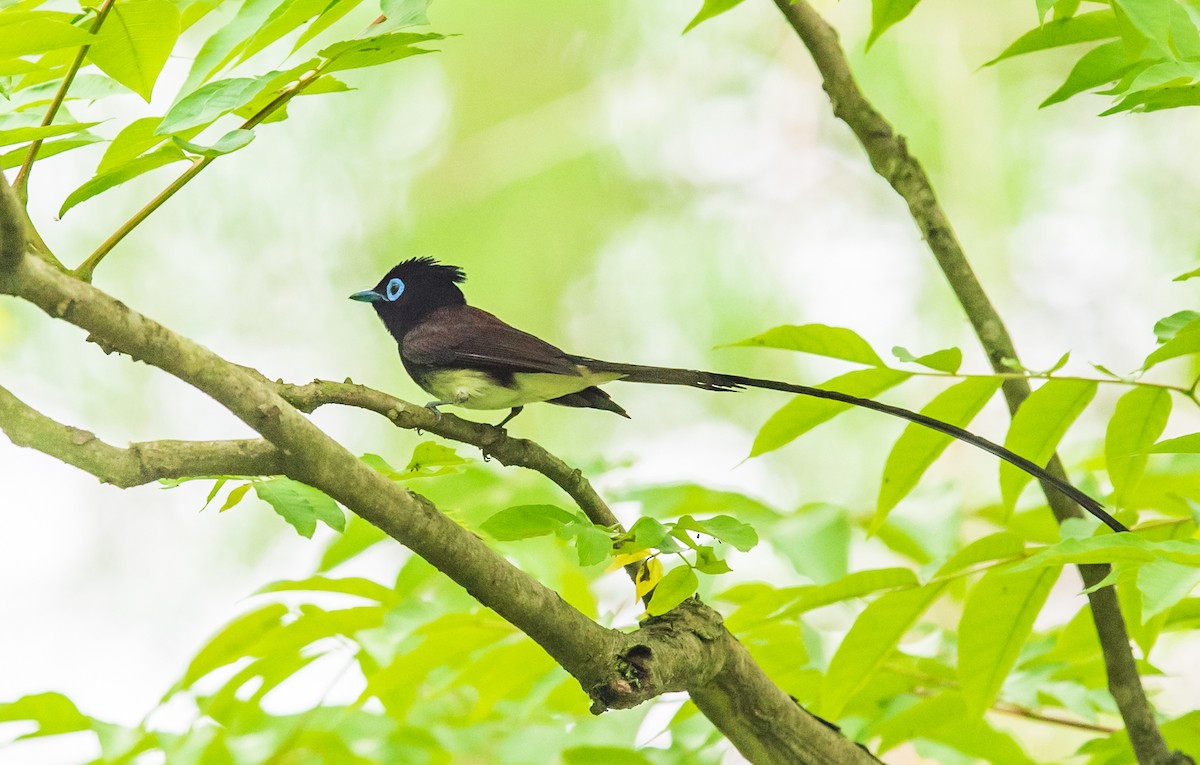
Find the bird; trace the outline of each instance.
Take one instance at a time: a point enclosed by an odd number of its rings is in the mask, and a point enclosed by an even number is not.
[[[1109,514],[1097,500],[1033,462],[1000,445],[957,426],[899,407],[831,390],[778,381],[713,372],[605,361],[571,354],[535,336],[515,328],[490,313],[468,304],[460,285],[467,280],[463,269],[426,256],[407,259],[389,270],[374,288],[353,293],[349,299],[370,303],[398,346],[401,362],[411,378],[435,399],[425,405],[440,416],[440,406],[452,405],[475,410],[511,410],[497,426],[503,428],[529,404],[543,402],[568,407],[605,410],[629,418],[628,414],[601,386],[615,381],[684,386],[724,392],[753,388],[774,390],[839,402],[883,413],[915,423],[972,445],[1010,463],[1064,494],[1112,529],[1121,533],[1129,530]]]

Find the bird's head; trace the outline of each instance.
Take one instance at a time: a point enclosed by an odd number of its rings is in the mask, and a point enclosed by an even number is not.
[[[421,257],[403,261],[388,272],[374,288],[352,294],[349,299],[371,303],[389,331],[399,340],[412,324],[434,309],[449,305],[463,305],[467,301],[457,285],[466,279],[465,273],[457,266],[439,264],[434,258]]]

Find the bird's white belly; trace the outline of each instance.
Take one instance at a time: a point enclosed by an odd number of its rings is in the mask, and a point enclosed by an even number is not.
[[[582,375],[577,377],[546,373],[515,373],[513,387],[498,385],[488,374],[474,370],[445,370],[429,374],[424,381],[424,387],[441,401],[471,409],[508,409],[531,403],[545,401],[574,393],[595,385],[600,385],[621,378],[619,374],[592,374],[580,367]]]

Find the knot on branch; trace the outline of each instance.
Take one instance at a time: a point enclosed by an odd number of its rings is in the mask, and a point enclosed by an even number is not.
[[[683,691],[708,684],[721,669],[723,654],[717,646],[727,634],[720,614],[693,597],[663,616],[649,618],[641,628],[628,636],[626,647],[616,653],[609,665],[606,679],[587,690],[592,700],[591,713],[600,714],[609,709],[631,708],[665,693]]]

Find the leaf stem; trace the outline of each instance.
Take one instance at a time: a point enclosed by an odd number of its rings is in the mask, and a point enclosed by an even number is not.
[[[82,65],[91,43],[81,46],[66,72],[62,81],[53,98],[41,123],[42,128],[51,125],[63,103],[70,86]],[[29,175],[42,145],[43,139],[37,139],[31,142],[25,158],[14,179],[13,186],[22,205],[27,204]],[[97,12],[97,16],[90,30],[90,34],[96,35],[116,0],[104,0]]]
[[[1030,375],[1017,372],[1011,373],[996,372],[988,374],[979,374],[955,373],[932,371],[915,371],[885,367],[916,376],[942,378],[967,379],[1036,380],[1056,380],[1103,383],[1156,388],[1177,392],[1195,401],[1195,388],[1161,383],[1155,383],[1119,378],[1094,378],[1079,376],[1039,375]]]
[[[217,157],[197,157],[188,168],[168,186],[115,231],[73,272],[74,276],[86,282],[91,282],[95,268],[117,244],[213,161]],[[244,122],[239,129],[251,129],[261,123],[316,79],[327,62],[323,62],[320,66],[306,73],[282,91],[279,95]]]
[[[95,269],[108,253],[128,234],[213,161],[215,157],[196,158],[188,169],[111,235],[73,272],[75,277],[90,283]],[[271,101],[244,122],[239,129],[253,129],[317,79],[331,60],[325,60],[284,89]],[[381,16],[363,29],[362,35],[386,19]],[[106,0],[110,5],[113,0]]]

